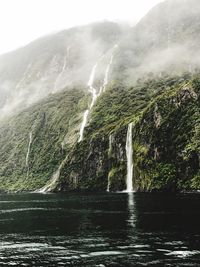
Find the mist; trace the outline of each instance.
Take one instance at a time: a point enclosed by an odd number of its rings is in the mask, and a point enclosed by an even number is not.
[[[194,30],[198,31],[198,25],[200,10],[200,3],[196,0],[172,1],[171,0],[162,2],[155,7],[142,19],[135,26],[131,26],[126,23],[117,23],[106,21],[89,24],[85,26],[73,27],[69,29],[45,36],[36,40],[28,45],[10,53],[0,56],[0,93],[1,97],[0,102],[1,119],[9,115],[28,107],[44,98],[57,93],[63,90],[67,90],[75,88],[81,88],[87,94],[89,94],[87,85],[93,66],[98,63],[94,82],[98,93],[102,85],[106,69],[109,63],[114,45],[118,46],[113,58],[112,66],[109,72],[109,82],[117,80],[126,85],[131,86],[136,83],[138,79],[142,79],[150,73],[152,73],[156,76],[160,76],[163,72],[174,75],[180,75],[185,72],[194,72],[199,68],[200,62],[199,49],[200,51],[200,40],[197,34],[193,34]],[[193,20],[197,22],[194,26]]]
[[[132,25],[139,21],[149,10],[152,7],[162,0],[120,0],[116,1],[112,0],[107,1],[105,0],[84,0],[86,1],[78,0],[42,0],[44,1],[36,0],[19,0],[15,1],[11,0],[2,1],[0,1],[0,29],[1,35],[0,54],[19,48],[42,36],[53,33],[76,26],[84,25],[105,20],[126,22]]]

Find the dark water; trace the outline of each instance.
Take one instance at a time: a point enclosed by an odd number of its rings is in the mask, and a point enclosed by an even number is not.
[[[127,194],[73,194],[61,195],[51,194],[47,195],[37,194],[0,195],[0,266],[89,266],[93,267],[116,266],[126,267],[133,266],[200,266],[200,195],[189,194],[185,195]]]

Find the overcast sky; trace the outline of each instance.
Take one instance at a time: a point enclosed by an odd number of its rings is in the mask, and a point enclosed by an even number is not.
[[[74,26],[101,20],[124,21],[132,24],[136,22],[150,10],[153,6],[162,1],[163,0],[0,0],[0,54],[4,53],[22,46],[43,35],[47,34]]]

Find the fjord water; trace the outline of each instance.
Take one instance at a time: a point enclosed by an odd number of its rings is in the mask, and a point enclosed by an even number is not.
[[[200,266],[200,195],[196,194],[162,195],[164,194],[105,193],[104,194],[18,194],[0,195],[0,266],[97,266],[101,267],[108,266]]]

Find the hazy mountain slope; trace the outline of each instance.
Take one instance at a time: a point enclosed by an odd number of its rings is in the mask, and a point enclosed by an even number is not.
[[[27,107],[36,102],[46,97],[50,94],[55,93],[66,87],[71,88],[74,86],[79,86],[84,89],[87,84],[92,67],[99,61],[98,78],[102,79],[107,65],[110,60],[110,55],[114,46],[118,41],[123,32],[122,28],[117,24],[109,22],[99,23],[81,27],[74,28],[44,37],[33,42],[28,45],[8,54],[0,56],[0,95],[1,93],[0,106],[1,118],[14,111]],[[104,55],[104,58],[100,58]]]
[[[136,26],[132,28],[120,44],[120,52],[116,64],[117,73],[127,80],[130,84],[139,78],[144,77],[149,73],[153,73],[155,75],[162,75],[163,72],[174,74],[179,74],[185,71],[194,72],[199,68],[200,60],[199,56],[200,50],[200,2],[197,0],[170,0],[162,2],[153,8]]]

